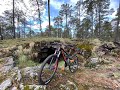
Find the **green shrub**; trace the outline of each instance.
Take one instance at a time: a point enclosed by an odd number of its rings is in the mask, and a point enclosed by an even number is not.
[[[88,42],[84,42],[82,43],[78,43],[77,48],[79,48],[83,50],[84,50],[84,57],[88,59],[92,54],[93,45]]]
[[[21,54],[18,59],[18,67],[22,68],[27,67],[35,66],[39,63],[35,63],[32,59],[31,61],[26,55],[22,54]]]

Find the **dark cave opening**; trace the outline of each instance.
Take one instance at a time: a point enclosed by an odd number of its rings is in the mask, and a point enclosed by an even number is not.
[[[51,47],[43,47],[42,49],[41,47],[41,52],[38,53],[38,58],[37,56],[39,63],[42,63],[49,55],[54,54],[55,50],[55,48]]]

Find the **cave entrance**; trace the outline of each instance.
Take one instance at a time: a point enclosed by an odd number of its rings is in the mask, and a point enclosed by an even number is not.
[[[41,57],[39,59],[39,63],[42,63],[49,55],[54,54],[54,53],[56,49],[57,48],[51,47],[43,47],[42,49],[41,47],[41,52],[38,53],[38,57]]]

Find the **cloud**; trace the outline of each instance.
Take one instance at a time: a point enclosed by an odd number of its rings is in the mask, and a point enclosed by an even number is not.
[[[42,28],[44,28],[42,29],[47,28],[45,27],[49,25],[48,21],[44,21],[42,24]],[[54,24],[54,22],[51,22],[52,27]]]
[[[70,0],[70,4],[73,5],[75,5],[77,2],[78,1],[80,0]]]
[[[9,10],[13,8],[12,7],[11,2],[12,4],[11,0],[1,0],[0,3],[0,15],[2,15],[2,14],[5,10]]]
[[[40,27],[40,25],[39,24],[35,24],[34,26],[33,24],[31,28],[34,29],[39,29]]]
[[[117,10],[119,6],[119,4],[118,0],[110,0],[111,4],[110,3],[110,8],[114,8],[115,12],[111,15],[110,16],[111,19],[115,18],[117,13]]]
[[[55,9],[59,10],[60,9],[62,4],[66,2],[62,1],[59,2],[58,0],[57,0],[52,0],[50,1],[50,5],[52,5]]]
[[[110,18],[113,18],[111,19],[116,18],[117,10],[111,15],[110,14]]]

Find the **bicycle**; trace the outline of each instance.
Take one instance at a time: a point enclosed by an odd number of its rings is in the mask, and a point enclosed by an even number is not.
[[[69,53],[65,51],[63,47],[62,48],[62,44],[57,44],[58,46],[55,51],[55,53],[51,55],[46,58],[41,66],[41,68],[39,74],[39,78],[38,76],[39,81],[38,79],[40,85],[46,85],[51,82],[51,81],[53,78],[55,74],[57,69],[58,69],[59,58],[62,53],[62,55],[65,63],[65,67],[68,66],[70,71],[70,72],[74,73],[78,68],[78,58],[76,54],[78,53],[77,50],[74,54],[70,55],[70,51]]]

